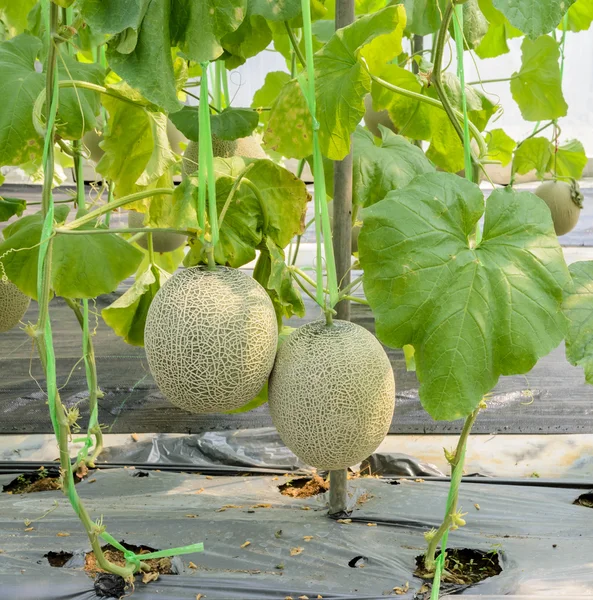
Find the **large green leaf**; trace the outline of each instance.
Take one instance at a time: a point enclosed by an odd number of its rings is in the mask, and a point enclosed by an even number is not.
[[[525,174],[534,169],[541,179],[547,170],[552,155],[553,147],[547,139],[542,137],[534,137],[526,140],[518,146],[513,157],[512,169],[512,173]]]
[[[254,94],[251,106],[255,110],[263,108],[271,108],[283,87],[286,84],[290,81],[290,75],[282,71],[274,71],[266,74],[264,85],[259,89]],[[260,111],[259,120],[264,127],[267,125],[270,114],[270,110]]]
[[[257,126],[259,121],[259,115],[256,111],[246,108],[234,108],[230,107],[225,109],[220,113],[211,115],[211,133],[221,139],[228,140],[234,140],[249,136]],[[199,141],[199,107],[195,106],[185,106],[183,109],[173,114],[169,117],[175,126],[190,140],[197,142]]]
[[[120,33],[126,29],[139,30],[141,24],[151,0],[78,0],[78,7],[86,23],[92,28],[95,33],[111,35]]]
[[[249,0],[249,8],[252,15],[260,15],[266,19],[273,21],[287,21],[298,16],[301,12],[301,0]]]
[[[526,37],[521,45],[522,55],[522,62],[520,70],[512,75],[511,82],[511,92],[521,111],[523,118],[529,121],[550,120],[565,116],[568,108],[563,96],[559,63],[559,50],[558,43],[549,36],[540,36],[535,42]]]
[[[317,115],[320,125],[320,143],[323,154],[333,160],[339,160],[348,154],[350,147],[350,137],[365,114],[364,97],[371,89],[371,77],[362,62],[364,60],[371,72],[375,72],[402,51],[401,43],[405,22],[405,13],[402,6],[390,6],[378,12],[360,18],[352,24],[337,31],[327,44],[315,55],[315,65],[317,108]]]
[[[364,224],[359,239],[360,262],[364,270],[364,289],[376,320],[377,335],[382,342],[395,348],[413,344],[422,404],[434,419],[453,420],[467,416],[494,386],[500,376],[528,372],[537,361],[560,343],[567,323],[560,310],[563,292],[570,284],[570,278],[546,204],[530,192],[516,192],[510,189],[494,191],[487,200],[482,241],[476,247],[471,236],[484,211],[484,199],[478,186],[451,174],[433,173],[419,177],[402,190],[392,192],[382,201],[363,211]]]
[[[487,133],[486,138],[488,150],[487,159],[491,160],[500,161],[502,166],[506,166],[511,161],[514,150],[516,146],[516,142],[501,129],[495,129]]]
[[[369,206],[384,198],[388,192],[405,187],[408,183],[418,175],[435,171],[435,167],[426,157],[422,150],[383,126],[379,126],[381,133],[381,140],[377,139],[368,131],[360,127],[355,131],[353,139],[353,201],[360,206]]]
[[[176,162],[176,158],[170,147],[166,132],[167,116],[163,113],[155,111],[151,106],[140,107],[110,96],[104,96],[103,102],[109,114],[108,129],[101,146],[105,153],[97,165],[97,171],[116,184],[117,196],[122,196],[132,193],[155,182],[167,172],[170,166]],[[130,93],[126,85],[113,86],[113,89],[125,94]]]
[[[170,10],[169,3],[161,0],[149,0],[148,6],[144,14],[138,31],[128,29],[110,40],[107,55],[110,67],[133,87],[138,89],[147,99],[170,112],[174,112],[182,108],[177,98],[175,76],[171,54],[171,42],[169,34],[169,22]],[[203,2],[191,4],[201,6]]]
[[[558,147],[556,154],[556,161],[552,155],[548,167],[548,172],[555,172],[560,177],[569,177],[577,180],[581,178],[584,169],[587,164],[588,159],[583,146],[578,140],[571,140]],[[552,153],[555,151],[552,146]]]
[[[531,38],[535,39],[539,36],[551,32],[559,24],[563,16],[575,0],[493,0],[493,5],[507,17],[511,24],[525,33]]]
[[[27,17],[29,12],[36,2],[36,0],[0,0],[0,20],[8,29],[9,36],[12,37],[24,32],[27,27]]]
[[[109,327],[128,344],[136,346],[144,346],[144,331],[148,310],[153,299],[160,288],[171,275],[165,271],[152,264],[143,272],[136,276],[134,284],[120,297],[113,303],[101,311],[101,315]]]
[[[248,15],[236,30],[226,34],[221,40],[221,44],[226,52],[225,57],[225,64],[228,69],[234,69],[245,63],[247,59],[256,55],[268,47],[272,40],[272,32],[266,21],[262,16],[256,15]]]
[[[214,162],[217,180],[217,202],[219,215],[222,210],[237,176],[250,164],[255,164],[247,174],[247,178],[257,187],[263,203],[263,209],[251,188],[244,183],[241,184],[227,210],[220,228],[220,242],[215,248],[215,257],[218,263],[238,268],[255,258],[255,250],[262,242],[265,235],[281,249],[287,246],[295,234],[302,233],[307,203],[310,199],[304,183],[290,172],[267,159],[251,159],[239,157],[226,159],[217,158]],[[205,258],[202,245],[198,240],[190,241],[191,249],[185,264],[191,266],[204,262]]]
[[[512,26],[504,15],[494,7],[491,0],[478,0],[480,9],[489,23],[488,30],[477,47],[476,52],[480,58],[492,58],[509,52],[507,40],[512,38],[521,36],[522,32],[518,29]]]
[[[564,312],[569,321],[569,327],[565,342],[567,359],[573,365],[583,367],[587,383],[593,384],[593,261],[582,261],[571,264],[569,268],[573,281],[574,289],[565,299],[563,307]]]
[[[265,147],[288,158],[303,159],[312,154],[312,118],[304,96],[297,80],[292,80],[284,85],[272,107],[264,134],[263,140]]]
[[[44,87],[44,76],[35,70],[35,60],[42,46],[41,40],[28,34],[22,34],[0,45],[0,96],[3,102],[3,108],[0,112],[0,165],[17,165],[38,159],[42,151],[42,140],[35,130],[32,119],[32,111],[35,100]]]
[[[407,19],[406,28],[406,32],[424,36],[436,32],[441,24],[441,17],[446,6],[446,0],[397,0],[404,5]]]
[[[220,57],[224,50],[220,40],[227,34],[238,29],[247,14],[247,0],[202,0],[198,2],[190,0],[172,0],[173,10],[172,18],[173,22],[173,42],[181,48],[190,59],[198,62],[211,61]]]
[[[21,216],[26,208],[26,201],[19,199],[0,196],[0,222],[7,221],[13,216]],[[2,178],[0,178],[0,186],[2,182]]]
[[[73,298],[92,298],[113,291],[122,280],[134,273],[142,258],[142,253],[124,240],[115,234],[89,234],[83,235],[57,235],[53,242],[51,284],[52,288],[57,295]],[[37,300],[37,272],[38,256],[43,220],[41,212],[21,218],[4,229],[5,241],[0,244],[0,254],[7,277],[24,293]],[[68,212],[68,207],[58,207],[56,211],[56,222],[64,222]],[[95,226],[91,224],[85,228],[91,229]]]
[[[576,32],[588,30],[593,20],[593,3],[589,0],[578,0],[568,9],[568,18],[567,29],[570,31]],[[558,27],[563,30],[563,20]]]

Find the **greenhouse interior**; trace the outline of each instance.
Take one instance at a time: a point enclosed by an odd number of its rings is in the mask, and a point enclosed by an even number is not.
[[[593,598],[593,0],[0,0],[0,600],[261,600],[484,599]]]

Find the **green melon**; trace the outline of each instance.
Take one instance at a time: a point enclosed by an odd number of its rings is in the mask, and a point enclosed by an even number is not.
[[[319,469],[336,470],[354,465],[371,455],[383,440],[389,429],[395,404],[395,381],[390,361],[378,340],[365,329],[353,323],[336,320],[330,327],[323,321],[315,321],[297,329],[280,345],[269,383],[269,406],[273,422],[286,446],[306,463]]]
[[[550,210],[555,230],[557,236],[565,235],[574,229],[578,222],[583,204],[583,196],[576,181],[572,183],[561,181],[545,181],[535,190],[535,194],[545,202]]]
[[[179,271],[168,280],[155,296],[148,312],[145,328],[145,347],[151,372],[160,390],[171,403],[192,413],[217,413],[239,408],[258,394],[266,382],[273,365],[277,345],[278,329],[274,308],[266,291],[257,281],[238,270],[222,266],[211,271],[204,267],[195,267]]]
[[[11,282],[7,280],[0,279],[0,332],[5,332],[15,327],[23,318],[30,304],[30,298],[21,292],[17,286]]]
[[[186,236],[180,233],[168,232],[156,232],[152,234],[153,236],[153,247],[154,251],[159,253],[170,252],[184,245],[187,239]],[[131,228],[143,228],[145,215],[146,214],[130,210],[128,213],[128,226]],[[147,250],[148,244],[145,234],[135,241],[143,248]]]
[[[214,157],[227,158],[234,156],[240,156],[250,158],[266,158],[266,155],[255,137],[251,136],[230,141],[221,139],[212,134],[212,144]],[[191,141],[187,146],[183,156],[182,171],[183,175],[186,176],[197,171],[198,167],[199,149],[199,143]]]

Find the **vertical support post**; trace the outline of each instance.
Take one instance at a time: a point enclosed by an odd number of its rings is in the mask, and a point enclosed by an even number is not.
[[[337,279],[340,289],[350,284],[352,219],[352,176],[353,160],[351,147],[351,151],[343,160],[334,162],[334,178],[333,245],[335,257]],[[330,471],[329,510],[329,516],[339,516],[347,511],[347,469]],[[344,27],[354,22],[355,15],[354,0],[336,0],[335,24],[336,30]],[[336,305],[337,318],[343,320],[350,320],[350,301],[343,300]]]
[[[424,36],[415,34],[412,38],[411,43],[411,53],[414,54],[423,50],[424,50]],[[412,59],[411,64],[412,71],[415,75],[419,73],[419,66],[416,60]],[[422,140],[414,140],[413,143],[417,146],[422,149]]]

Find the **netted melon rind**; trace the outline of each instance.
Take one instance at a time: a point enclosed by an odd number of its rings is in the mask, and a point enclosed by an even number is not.
[[[183,234],[171,232],[153,232],[153,247],[154,251],[160,253],[171,252],[184,245],[188,238]],[[128,226],[131,228],[143,228],[145,215],[139,212],[130,210],[128,213]],[[148,249],[148,244],[145,234],[136,240],[136,243],[144,249]]]
[[[277,345],[278,329],[274,308],[268,294],[257,281],[238,270],[225,267],[210,271],[203,267],[192,267],[178,272],[166,282],[156,295],[148,312],[145,329],[145,347],[151,372],[160,390],[172,404],[194,413],[213,413],[236,409],[255,397],[266,382],[273,365]]]
[[[21,292],[16,285],[9,281],[0,279],[0,332],[5,332],[18,325],[24,316],[30,304],[30,298]]]
[[[286,446],[307,464],[322,469],[342,469],[358,463],[373,453],[385,437],[390,427],[395,401],[395,383],[391,364],[383,348],[373,335],[358,325],[344,321],[335,321],[329,328],[323,321],[315,321],[296,330],[280,345],[269,383],[269,406],[273,422]]]

